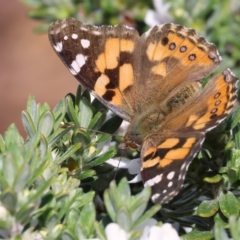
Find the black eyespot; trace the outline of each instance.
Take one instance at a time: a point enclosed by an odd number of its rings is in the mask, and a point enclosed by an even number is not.
[[[214,96],[215,99],[219,97],[219,96],[222,94],[218,92],[218,94],[217,92]]]
[[[161,41],[162,45],[165,46],[168,44],[169,40],[167,37],[164,37]]]

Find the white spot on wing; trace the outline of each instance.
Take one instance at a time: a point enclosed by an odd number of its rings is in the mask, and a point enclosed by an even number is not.
[[[168,172],[167,178],[168,180],[172,180],[175,174],[174,170],[173,172],[172,170],[169,174]]]
[[[146,186],[150,186],[150,187],[160,182],[162,179],[163,174],[159,174],[161,175],[158,175],[153,178],[146,181],[144,185],[146,188]]]
[[[78,35],[74,33],[72,35],[72,39],[77,39],[78,37]]]
[[[88,31],[88,29],[86,27],[82,26],[79,28],[83,31]]]
[[[63,39],[66,40],[68,40],[68,36],[66,34]]]
[[[76,57],[76,60],[73,61],[71,65],[73,71],[74,69],[75,73],[74,75],[75,75],[80,72],[82,66],[85,65],[86,61],[86,56],[85,58],[82,54],[78,54]]]
[[[174,184],[173,183],[171,180],[168,184],[168,187],[170,187]]]
[[[57,45],[53,45],[53,46],[57,52],[61,52],[63,47],[63,43],[62,42],[58,42]]]
[[[158,198],[159,198],[160,194],[158,193],[154,194],[153,194],[151,198],[153,202],[154,201]]]
[[[83,48],[88,48],[90,45],[90,41],[86,39],[81,39],[81,44]]]
[[[102,34],[100,31],[94,30],[92,32],[93,34],[98,36]]]

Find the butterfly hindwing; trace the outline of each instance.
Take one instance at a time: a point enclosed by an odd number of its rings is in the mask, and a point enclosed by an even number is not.
[[[222,73],[210,79],[204,88],[195,99],[186,106],[184,110],[180,115],[179,111],[174,112],[173,114],[167,117],[166,125],[164,127],[172,129],[176,129],[176,122],[178,122],[178,127],[179,131],[185,132],[192,131],[199,131],[206,132],[210,130],[217,125],[230,113],[237,98],[237,86],[236,86],[238,79],[232,73],[228,68]]]
[[[200,150],[202,143],[204,139],[204,134],[197,132],[183,134],[179,133],[170,133],[164,134],[164,139],[156,135],[151,137],[144,142],[141,152],[141,160],[142,164],[141,173],[143,182],[145,186],[152,186],[152,202],[160,202],[162,203],[167,202],[173,198],[179,192],[182,187],[188,167],[195,155]]]

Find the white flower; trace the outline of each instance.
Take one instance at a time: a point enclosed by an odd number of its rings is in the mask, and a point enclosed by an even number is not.
[[[149,230],[147,236],[146,233],[142,236],[141,240],[176,240],[180,240],[180,238],[177,232],[172,226],[171,224],[167,223],[166,223],[161,226],[162,227],[156,226],[152,226]]]
[[[128,240],[128,233],[123,230],[117,223],[111,223],[107,225],[105,229],[106,237],[107,235],[107,240]]]
[[[147,25],[151,27],[168,22],[171,22],[173,18],[172,17],[169,13],[169,9],[171,6],[171,4],[170,3],[166,3],[162,0],[153,0],[153,2],[154,8],[157,10],[148,10],[147,12],[144,20]]]

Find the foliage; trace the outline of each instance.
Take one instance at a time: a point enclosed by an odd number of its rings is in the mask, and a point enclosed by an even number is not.
[[[79,87],[76,96],[70,94],[59,102],[52,112],[47,104],[37,104],[33,96],[29,97],[26,110],[22,114],[22,121],[28,136],[26,140],[21,137],[14,125],[10,126],[4,136],[0,136],[0,237],[16,239],[39,236],[43,239],[80,239],[97,237],[101,239],[110,239],[106,231],[110,223],[116,223],[129,239],[139,239],[143,232],[138,228],[149,221],[153,215],[156,220],[154,225],[167,222],[174,224],[183,239],[218,239],[239,239],[240,177],[240,108],[236,108],[233,114],[207,135],[203,148],[190,166],[183,190],[171,202],[160,207],[149,202],[150,190],[142,188],[142,184],[128,184],[126,179],[120,180],[124,176],[131,178],[126,169],[119,169],[116,177],[116,169],[106,162],[114,156],[123,156],[117,149],[118,139],[109,137],[120,127],[121,119],[108,113],[107,108],[96,100],[92,101],[88,92]],[[239,13],[240,7],[238,1],[177,1],[169,0],[170,6],[168,13],[175,22],[195,29],[210,41],[216,44],[223,59],[222,69],[229,67],[240,77],[239,61],[240,57],[240,48],[238,38],[240,31],[239,25],[240,21]],[[134,4],[130,1],[121,0],[113,1],[104,0],[98,1],[72,0],[21,0],[32,7],[28,16],[46,22],[36,31],[45,31],[51,22],[60,18],[75,17],[84,22],[100,24],[110,24],[127,23],[138,28],[141,33],[147,29],[145,17],[150,9],[156,8],[155,13],[162,16],[158,10],[166,4],[162,1],[138,1]],[[135,153],[128,151],[125,157],[131,159]],[[186,227],[193,230],[187,233]],[[117,183],[110,181],[115,178]]]

